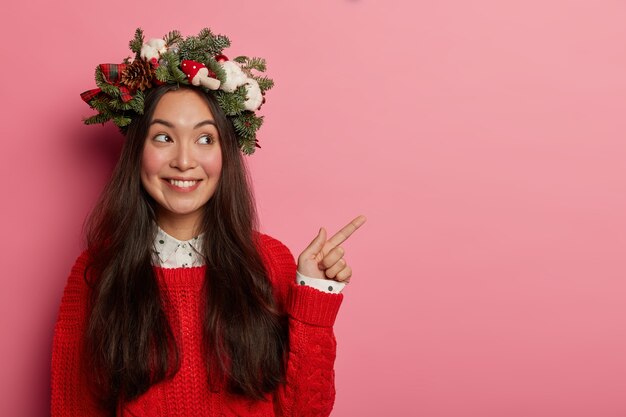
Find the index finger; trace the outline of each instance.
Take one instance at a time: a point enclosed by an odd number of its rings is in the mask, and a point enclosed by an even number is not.
[[[354,219],[347,225],[345,226],[330,238],[327,243],[329,243],[334,247],[339,245],[347,239],[361,226],[366,222],[366,218],[363,214]]]

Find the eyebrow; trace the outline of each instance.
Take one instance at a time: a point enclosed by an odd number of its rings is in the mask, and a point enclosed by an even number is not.
[[[161,124],[166,126],[170,128],[174,128],[174,126],[171,122],[161,119],[153,119],[150,124],[150,126],[154,124]],[[206,125],[211,125],[216,126],[216,123],[212,120],[207,119],[198,123],[194,126],[194,129],[196,129]]]

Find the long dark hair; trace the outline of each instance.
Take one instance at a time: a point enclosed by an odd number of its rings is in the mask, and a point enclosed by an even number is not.
[[[179,368],[180,353],[164,310],[164,294],[160,293],[152,261],[151,247],[156,233],[156,203],[143,188],[140,178],[141,156],[150,121],[159,100],[168,92],[185,86],[165,85],[152,90],[146,95],[144,115],[133,121],[128,130],[120,158],[111,178],[87,222],[87,242],[90,260],[85,277],[91,287],[91,310],[86,331],[85,356],[88,368],[94,375],[95,392],[107,409],[114,409],[120,400],[129,401],[147,391],[150,386],[173,376]],[[257,248],[256,213],[245,164],[237,143],[233,125],[224,114],[211,94],[192,89],[205,99],[214,117],[219,134],[222,154],[222,172],[215,192],[204,208],[201,231],[204,235],[204,252],[207,267],[203,293],[204,297],[203,339],[211,383],[226,379],[228,391],[256,399],[262,399],[265,393],[273,391],[284,379],[284,360],[287,349],[287,327],[284,315],[277,310],[270,282]]]

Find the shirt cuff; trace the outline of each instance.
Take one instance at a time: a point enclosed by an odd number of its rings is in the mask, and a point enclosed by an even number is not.
[[[307,277],[296,271],[296,283],[300,285],[305,285],[326,293],[336,294],[340,293],[346,284],[338,281],[316,278]]]

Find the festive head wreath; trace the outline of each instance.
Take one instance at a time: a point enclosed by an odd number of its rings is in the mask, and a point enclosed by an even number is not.
[[[213,34],[209,29],[202,29],[197,36],[182,37],[179,31],[171,31],[161,39],[152,39],[144,43],[144,33],[139,27],[129,45],[135,57],[128,57],[120,64],[101,64],[96,69],[95,78],[98,88],[84,92],[80,97],[99,113],[84,120],[85,124],[105,123],[111,119],[124,134],[132,120],[144,112],[144,98],[149,90],[163,84],[180,84],[197,86],[205,90],[211,90],[218,104],[233,124],[241,150],[245,154],[250,155],[259,147],[256,134],[264,119],[254,113],[265,101],[264,95],[273,85],[273,80],[259,74],[266,70],[265,59],[240,56],[230,60],[221,52],[231,44],[227,36]]]

